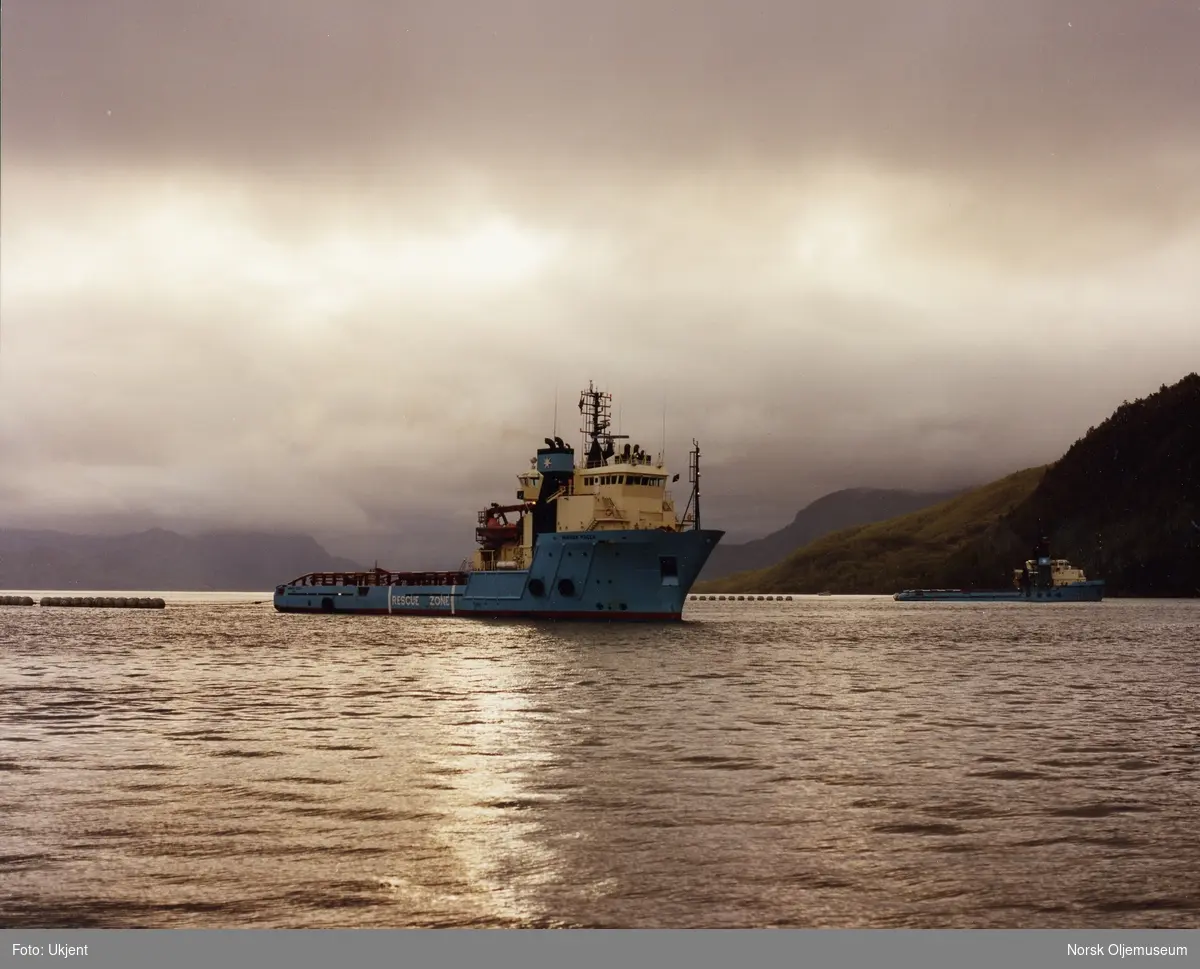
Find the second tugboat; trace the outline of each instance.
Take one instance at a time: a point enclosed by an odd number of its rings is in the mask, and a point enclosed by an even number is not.
[[[277,611],[475,617],[522,617],[555,619],[680,620],[687,593],[724,532],[700,528],[699,447],[694,440],[689,462],[690,495],[682,517],[678,516],[668,485],[680,476],[669,476],[660,453],[655,459],[635,444],[616,445],[628,436],[611,433],[611,395],[589,386],[578,402],[583,421],[584,455],[577,463],[574,448],[558,437],[546,438],[527,471],[518,475],[517,504],[494,504],[479,512],[474,559],[455,572],[394,572],[381,569],[354,573],[311,573],[275,588],[274,605]]]

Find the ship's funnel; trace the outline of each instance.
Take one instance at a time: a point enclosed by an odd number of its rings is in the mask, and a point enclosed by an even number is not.
[[[536,545],[539,535],[556,531],[558,505],[550,499],[569,487],[575,473],[573,449],[552,448],[538,449],[536,460],[536,469],[542,476],[538,495],[532,509],[533,527],[533,540]]]
[[[553,446],[549,448],[539,449],[537,453],[536,468],[542,475],[569,474],[574,472],[574,452],[568,449],[560,449]]]

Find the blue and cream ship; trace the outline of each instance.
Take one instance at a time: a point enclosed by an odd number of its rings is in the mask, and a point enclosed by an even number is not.
[[[635,444],[617,444],[628,436],[611,433],[611,395],[589,386],[578,402],[583,419],[584,456],[577,462],[575,449],[558,437],[546,438],[527,471],[518,475],[517,504],[494,504],[479,512],[474,558],[454,572],[395,572],[376,568],[367,572],[311,573],[276,588],[273,605],[280,612],[623,620],[680,620],[687,593],[724,532],[700,528],[699,449],[694,440],[689,462],[690,496],[680,518],[667,485],[680,475],[669,476],[661,453],[654,458]]]
[[[1093,602],[1103,600],[1105,582],[1101,579],[1088,579],[1082,570],[1072,566],[1068,560],[1051,558],[1048,539],[1042,538],[1032,558],[1027,560],[1022,568],[1013,571],[1013,588],[993,590],[948,589],[912,589],[896,593],[893,598],[898,601],[966,601]]]

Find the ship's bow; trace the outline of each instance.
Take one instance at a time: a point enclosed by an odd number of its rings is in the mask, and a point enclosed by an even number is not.
[[[684,565],[680,576],[682,593],[685,597],[697,580],[704,566],[715,548],[724,535],[725,531],[710,529],[700,529],[678,533],[677,537],[682,539],[683,550],[680,556]]]
[[[721,530],[698,529],[675,533],[663,533],[665,540],[660,554],[660,562],[664,563],[661,590],[670,611],[677,615],[681,614],[689,592],[697,580],[706,562],[725,533]],[[672,561],[675,565],[676,577],[669,576]]]

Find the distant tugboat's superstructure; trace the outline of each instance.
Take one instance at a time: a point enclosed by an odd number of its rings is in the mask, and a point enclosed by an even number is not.
[[[1037,602],[1084,601],[1102,601],[1105,585],[1104,580],[1088,580],[1083,571],[1073,566],[1066,560],[1051,558],[1048,540],[1043,536],[1032,558],[1025,561],[1023,568],[1014,570],[1014,589],[1008,590],[919,589],[899,592],[892,597],[898,601],[1033,601]]]
[[[637,444],[616,444],[628,436],[611,433],[611,396],[589,385],[578,402],[583,421],[584,459],[577,464],[574,448],[558,437],[546,438],[527,471],[518,476],[517,503],[495,503],[479,512],[474,556],[460,571],[419,573],[376,570],[361,573],[309,574],[275,589],[274,608],[284,612],[341,612],[391,614],[616,619],[680,619],[687,593],[724,532],[700,529],[699,448],[694,440],[689,463],[690,497],[680,518],[667,485],[680,477],[668,475],[661,453],[654,459]]]

